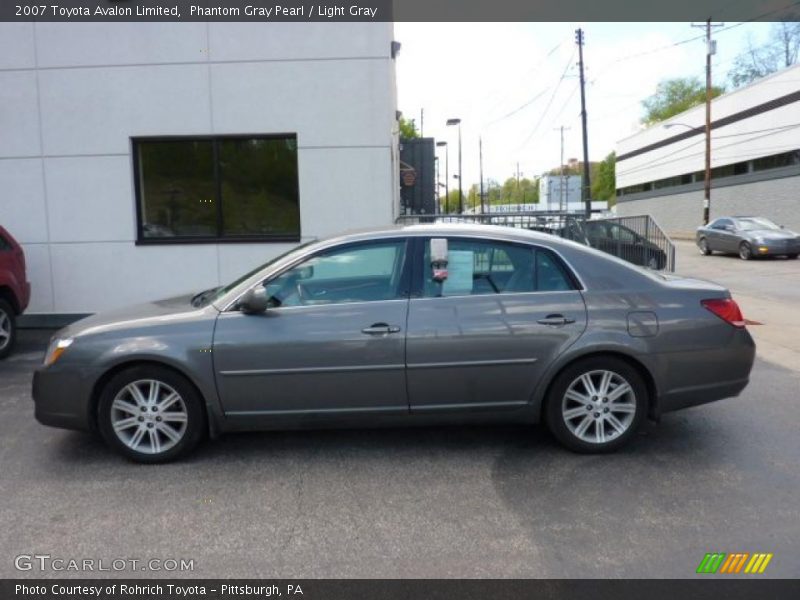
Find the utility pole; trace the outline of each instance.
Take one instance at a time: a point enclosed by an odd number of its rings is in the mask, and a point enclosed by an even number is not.
[[[441,141],[436,143],[436,146],[445,148],[445,214],[449,213],[449,154],[448,145],[446,141]]]
[[[519,162],[517,162],[516,165],[516,179],[518,196],[519,196],[520,184],[520,178],[522,174],[522,173],[519,168]],[[509,204],[511,204],[510,201]]]
[[[712,27],[717,27],[723,24],[719,23],[712,24],[710,16],[704,24],[692,24],[692,27],[701,27],[706,29],[706,88],[705,133],[705,166],[704,189],[703,216],[703,224],[708,225],[710,218],[711,188],[711,112],[712,90],[712,71],[711,58],[716,52],[716,41],[712,40],[711,35]]]
[[[420,138],[424,137],[424,108],[420,108]]]
[[[585,80],[584,71],[583,48],[584,42],[583,29],[576,29],[576,42],[578,46],[579,58],[579,67],[582,127],[584,174],[581,195],[585,205],[585,215],[587,219],[590,217],[591,209],[590,190],[591,192],[590,170],[588,147],[587,116],[585,94]]]
[[[560,183],[559,206],[559,211],[565,211],[564,202],[565,189],[564,170],[564,131],[570,129],[569,127],[565,127],[562,125],[556,130],[560,130],[560,146],[561,150],[560,155]]]
[[[480,188],[480,201],[481,213],[485,213],[484,200],[484,185],[483,172],[482,149],[482,137],[479,136],[479,166]]]

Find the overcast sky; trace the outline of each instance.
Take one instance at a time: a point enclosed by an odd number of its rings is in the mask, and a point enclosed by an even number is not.
[[[641,101],[652,94],[660,80],[693,75],[705,80],[705,45],[701,39],[678,43],[704,33],[686,23],[593,23],[583,24],[553,23],[395,23],[395,38],[403,44],[397,62],[398,108],[420,126],[420,109],[424,109],[424,136],[450,143],[450,175],[457,173],[457,130],[444,124],[448,117],[462,118],[462,144],[465,191],[471,183],[478,183],[478,137],[483,137],[484,177],[502,181],[514,173],[517,161],[524,176],[535,176],[560,164],[560,125],[571,128],[565,132],[565,158],[582,158],[579,85],[574,30],[581,25],[585,33],[584,59],[586,67],[590,160],[600,160],[615,148],[616,141],[636,131],[642,114]],[[737,54],[746,48],[750,37],[755,45],[763,45],[769,38],[770,23],[727,24],[714,36],[718,44],[712,67],[715,83],[727,83],[727,74]]]

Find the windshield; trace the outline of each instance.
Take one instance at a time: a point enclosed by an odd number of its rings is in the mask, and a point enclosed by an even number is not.
[[[768,230],[778,230],[781,228],[769,219],[758,217],[752,218],[742,218],[738,219],[739,227],[741,231]]]
[[[214,302],[263,269],[281,260],[291,254],[313,243],[313,240],[305,243],[298,245],[250,271],[227,285],[209,289],[196,294],[191,301],[192,305],[198,307],[202,307]]]

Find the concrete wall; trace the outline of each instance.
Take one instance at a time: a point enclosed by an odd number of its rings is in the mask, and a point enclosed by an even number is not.
[[[800,176],[793,176],[715,188],[712,189],[710,217],[714,219],[722,216],[739,215],[757,215],[766,217],[795,231],[800,232]],[[639,215],[650,214],[667,233],[674,236],[693,236],[696,229],[702,222],[703,192],[701,184],[696,190],[679,194],[667,195],[632,200],[623,198],[618,199],[617,212],[619,216]]]
[[[392,23],[103,23],[1,23],[0,36],[0,221],[24,245],[33,292],[29,313],[76,313],[91,312],[224,283],[291,247],[285,244],[211,244],[136,246],[135,206],[130,137],[163,135],[297,133],[302,240],[327,236],[345,229],[390,224],[397,212],[396,103],[394,63],[390,55]]]

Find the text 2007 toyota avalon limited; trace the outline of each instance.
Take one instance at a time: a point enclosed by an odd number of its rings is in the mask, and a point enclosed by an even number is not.
[[[235,431],[332,426],[372,426],[478,421],[544,422],[564,447],[581,452],[608,452],[626,443],[646,417],[739,394],[747,385],[756,347],[728,290],[712,283],[649,272],[592,249],[544,234],[489,226],[433,225],[386,229],[347,235],[300,247],[224,287],[89,317],[57,332],[33,381],[36,418],[45,425],[100,432],[109,445],[135,461],[163,462],[190,451],[203,436]]]

